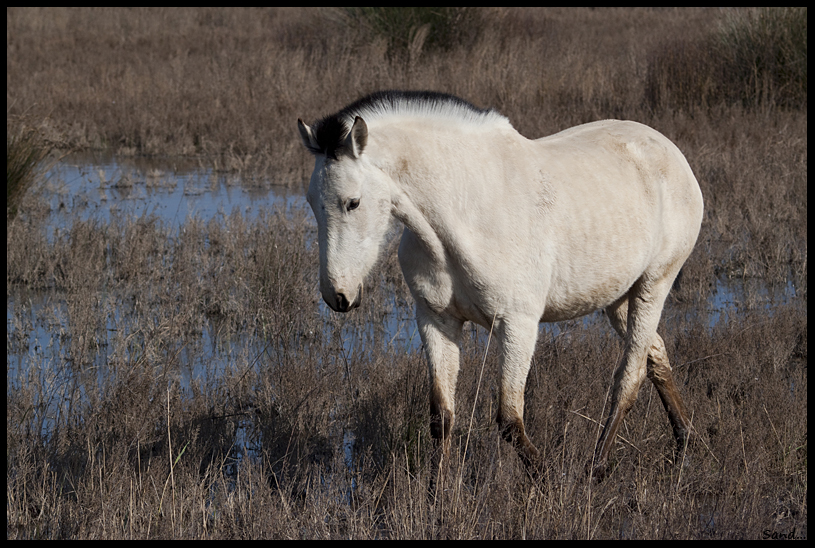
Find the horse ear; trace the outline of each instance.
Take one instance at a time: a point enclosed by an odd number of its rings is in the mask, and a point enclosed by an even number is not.
[[[342,150],[354,158],[359,158],[361,155],[367,143],[368,132],[367,125],[360,116],[356,116],[351,130],[343,143]]]
[[[314,135],[312,128],[304,123],[301,119],[298,118],[298,129],[303,145],[312,152],[316,154],[320,152],[320,148]]]

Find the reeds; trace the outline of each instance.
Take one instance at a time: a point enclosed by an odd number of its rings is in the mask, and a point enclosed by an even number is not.
[[[646,83],[646,98],[654,108],[710,109],[722,105],[740,105],[748,109],[807,108],[807,8],[757,8],[727,12],[718,23],[718,28],[700,38],[680,38],[666,42],[656,49],[650,58]]]
[[[22,196],[29,188],[33,186],[40,172],[42,163],[48,155],[50,148],[43,140],[36,129],[28,127],[17,120],[11,120],[7,125],[7,216],[14,217],[17,211],[17,207]]]

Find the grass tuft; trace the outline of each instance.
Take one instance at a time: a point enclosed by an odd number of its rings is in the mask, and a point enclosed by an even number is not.
[[[7,219],[16,216],[18,206],[23,195],[36,181],[40,173],[41,164],[48,154],[50,149],[36,129],[20,124],[7,124]]]
[[[668,41],[655,51],[649,63],[645,97],[654,108],[714,108],[720,105],[739,105],[747,109],[771,108],[807,109],[807,7],[799,8],[756,8],[728,11],[716,27],[700,38]]]

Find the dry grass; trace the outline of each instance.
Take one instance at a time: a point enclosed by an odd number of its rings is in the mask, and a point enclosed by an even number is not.
[[[16,215],[18,203],[27,190],[33,186],[40,177],[43,169],[43,162],[50,152],[48,146],[42,142],[42,138],[34,128],[28,127],[22,120],[7,120],[7,215],[12,217]]]
[[[722,67],[707,68],[711,57],[723,58],[732,51],[764,49],[777,44],[757,37],[745,47],[719,45],[724,39],[739,44],[737,17],[719,10],[450,10],[443,33],[421,33],[388,22],[382,9],[364,18],[335,10],[285,9],[202,9],[35,8],[7,10],[7,113],[24,113],[47,120],[54,142],[152,155],[200,154],[224,168],[262,170],[278,181],[302,180],[302,157],[293,138],[294,119],[328,113],[368,92],[386,87],[441,90],[460,95],[479,105],[500,108],[526,136],[536,137],[600,117],[634,118],[649,124],[666,110],[699,106],[711,107],[734,98],[714,90],[734,88],[738,101],[763,85],[765,94],[794,98],[778,101],[806,106],[806,10],[790,19],[803,22],[803,63],[785,38],[772,68],[791,81],[741,82],[742,75],[724,71],[733,81],[714,82]],[[395,18],[421,23],[434,11]],[[743,72],[762,59],[732,61]],[[771,104],[770,99],[758,98],[760,104]],[[394,43],[404,44],[394,53]]]
[[[663,54],[679,43],[702,49],[724,15],[716,10],[502,10],[472,14],[465,47],[430,47],[413,40],[402,51],[327,10],[132,9],[7,9],[7,113],[43,121],[37,127],[53,144],[112,148],[123,154],[193,154],[216,166],[301,185],[312,165],[300,148],[292,121],[319,117],[366,93],[381,88],[436,88],[503,111],[526,136],[538,136],[602,117],[632,118],[658,128],[684,150],[702,186],[707,209],[699,241],[666,308],[662,331],[697,433],[683,462],[673,463],[671,431],[655,391],[647,385],[623,428],[609,479],[598,486],[585,478],[614,367],[623,348],[604,321],[568,322],[542,334],[527,388],[527,428],[549,464],[544,482],[532,484],[494,425],[498,373],[492,351],[477,391],[487,335],[479,331],[465,341],[459,389],[453,472],[437,499],[428,498],[430,440],[426,368],[422,355],[395,342],[381,327],[386,320],[411,316],[410,299],[392,255],[378,267],[364,307],[347,316],[320,312],[313,228],[306,210],[273,211],[252,222],[235,213],[221,223],[191,220],[175,231],[152,217],[79,221],[60,232],[43,225],[36,194],[24,195],[19,217],[7,221],[7,538],[748,538],[807,533],[807,104],[764,95],[755,104],[724,98],[695,104],[667,83],[688,58]],[[795,295],[778,304],[745,290],[737,309],[710,328],[709,300],[718,280],[796,288]]]

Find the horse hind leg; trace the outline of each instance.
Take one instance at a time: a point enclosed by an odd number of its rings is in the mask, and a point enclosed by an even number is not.
[[[594,474],[599,480],[604,476],[608,457],[619,427],[636,400],[639,389],[646,376],[654,383],[671,421],[677,443],[684,447],[689,429],[686,410],[673,379],[663,340],[656,332],[664,301],[671,286],[670,278],[664,278],[658,282],[649,285],[643,280],[638,281],[626,295],[606,309],[613,327],[627,343],[622,361],[615,371],[610,413],[596,449]]]
[[[593,476],[599,480],[604,478],[609,454],[615,440],[617,432],[628,412],[635,402],[642,383],[646,375],[645,363],[647,359],[646,353],[641,350],[632,349],[627,346],[624,355],[614,374],[610,411],[596,448],[595,454]]]
[[[672,374],[672,369],[670,365],[664,343],[661,337],[657,334],[654,342],[649,349],[647,375],[655,386],[671,423],[678,450],[681,451],[685,448],[690,431],[690,423],[687,410],[678,390]]]
[[[690,430],[690,424],[686,407],[680,395],[672,374],[672,370],[664,342],[660,335],[656,333],[654,339],[648,350],[647,365],[646,370],[647,378],[651,380],[656,388],[671,423],[675,438],[679,449],[684,449]],[[627,295],[606,309],[612,325],[621,337],[626,341],[627,323],[628,297]]]

